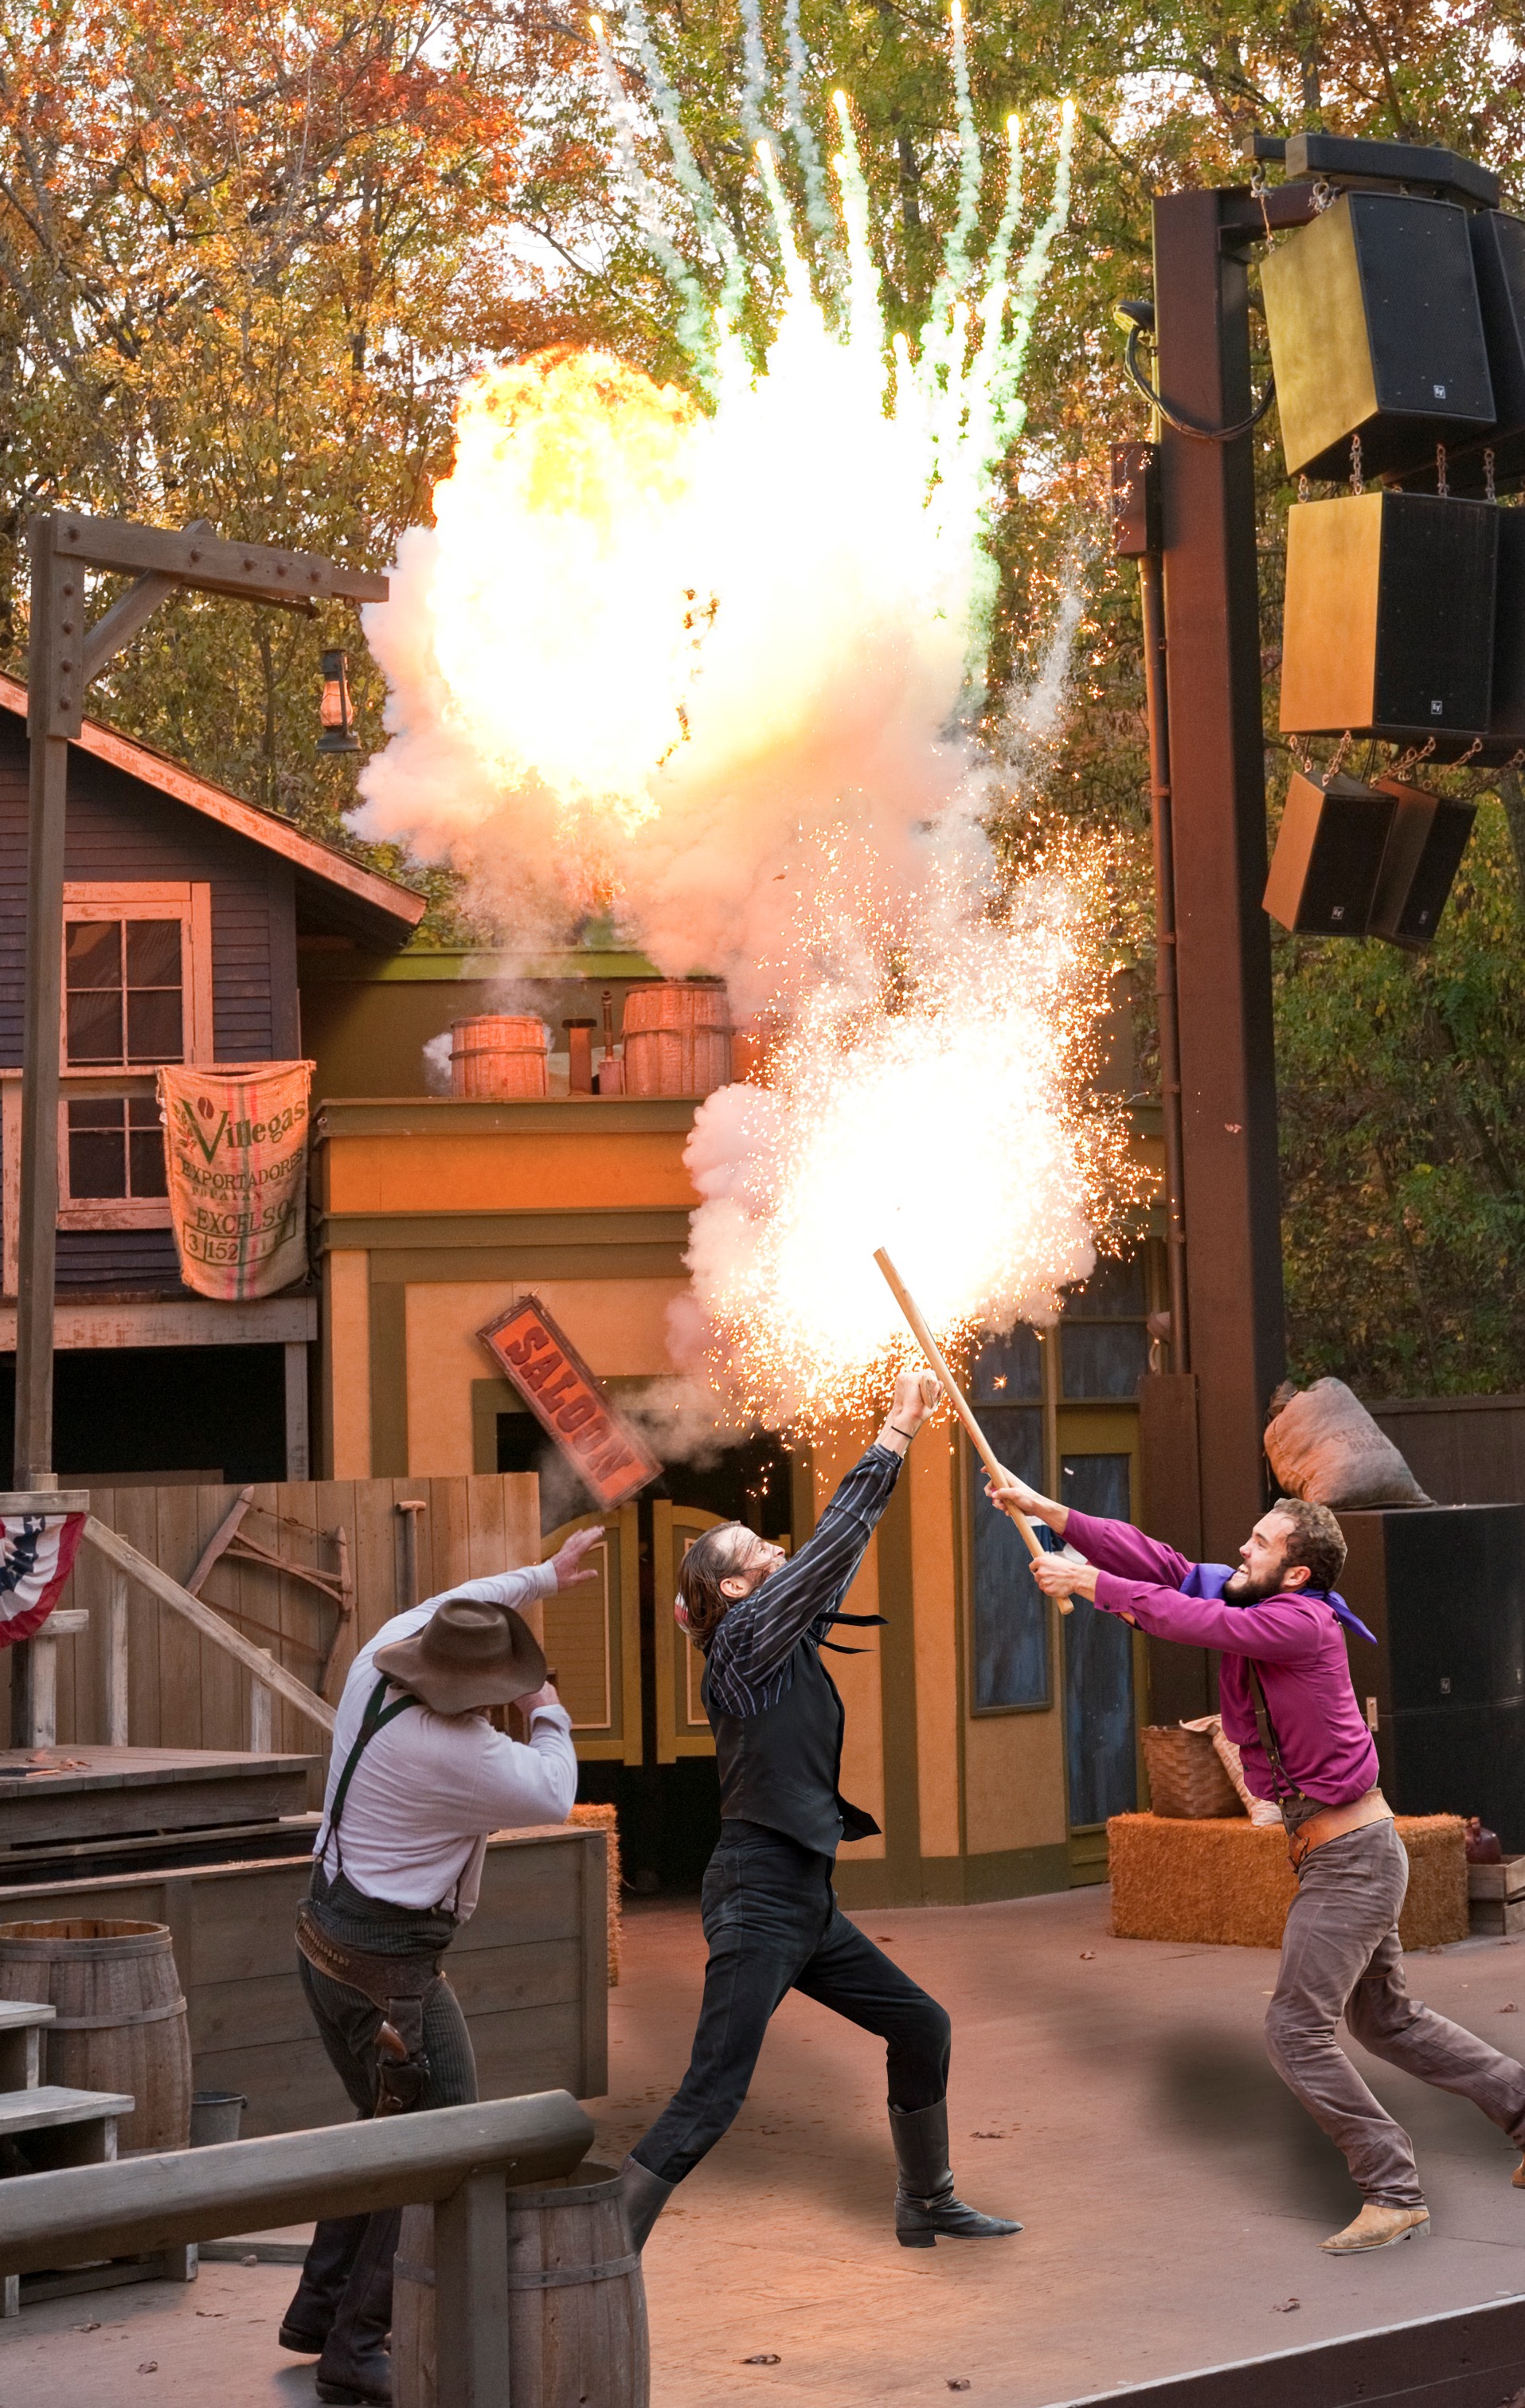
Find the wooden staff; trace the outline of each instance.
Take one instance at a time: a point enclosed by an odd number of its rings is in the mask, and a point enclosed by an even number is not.
[[[1000,1465],[919,1310],[897,1272],[886,1250],[876,1250],[874,1258],[978,1455],[993,1484],[1007,1487],[1017,1484],[1013,1474]],[[1002,1507],[1017,1526],[1029,1551],[1035,1559],[1045,1552],[1030,1520],[1013,1504]],[[1056,1600],[1062,1614],[1073,1612],[1072,1599],[1062,1598]]]

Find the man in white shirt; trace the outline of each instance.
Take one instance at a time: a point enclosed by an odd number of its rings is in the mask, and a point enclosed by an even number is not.
[[[298,1971],[326,2050],[361,2117],[471,2102],[477,2095],[468,2028],[438,1958],[477,1905],[488,1833],[504,1827],[564,1823],[576,1796],[577,1773],[568,1717],[546,1678],[546,1661],[519,1608],[596,1576],[581,1560],[604,1535],[596,1528],[576,1533],[548,1563],[468,1583],[390,1620],[354,1660],[341,1698],[310,1893],[298,1914]],[[319,2357],[317,2396],[327,2403],[385,2403],[392,2400],[387,2338],[399,2210],[319,2222],[299,2286],[279,2329],[281,2346]],[[527,1745],[495,1731],[488,1710],[516,1702],[530,1727]]]

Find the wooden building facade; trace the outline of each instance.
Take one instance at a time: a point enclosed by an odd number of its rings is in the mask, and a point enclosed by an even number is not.
[[[422,917],[423,899],[112,730],[90,721],[69,754],[57,1291],[56,1461],[64,1475],[177,1471],[260,1478],[304,1477],[308,1469],[308,1398],[319,1316],[316,1282],[260,1301],[228,1306],[192,1294],[181,1282],[170,1223],[154,1072],[164,1062],[228,1067],[303,1059],[297,949],[304,940],[397,947]],[[24,687],[0,676],[0,1359],[7,1358],[0,1411],[7,1420],[13,1393],[28,763]]]

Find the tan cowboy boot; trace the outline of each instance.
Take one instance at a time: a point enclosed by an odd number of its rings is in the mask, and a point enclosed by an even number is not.
[[[1382,2248],[1409,2237],[1426,2237],[1430,2227],[1429,2209],[1393,2207],[1368,2202],[1347,2228],[1319,2245],[1328,2254],[1356,2254]]]
[[[1512,2178],[1513,2186],[1525,2189],[1525,2157],[1523,2157],[1520,2165],[1516,2171]]]

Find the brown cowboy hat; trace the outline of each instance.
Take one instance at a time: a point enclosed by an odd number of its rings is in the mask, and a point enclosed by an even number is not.
[[[378,1670],[439,1714],[451,1715],[494,1705],[512,1703],[544,1685],[547,1676],[546,1657],[525,1620],[513,1609],[457,1598],[447,1599],[415,1636],[379,1650],[373,1659]]]

